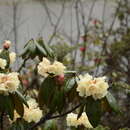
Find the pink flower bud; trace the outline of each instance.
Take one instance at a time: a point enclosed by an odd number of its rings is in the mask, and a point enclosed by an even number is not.
[[[7,40],[5,42],[4,40],[3,47],[5,49],[9,49],[11,45],[11,42]]]
[[[63,74],[56,76],[56,80],[57,84],[62,85],[63,85],[65,79],[64,74]]]

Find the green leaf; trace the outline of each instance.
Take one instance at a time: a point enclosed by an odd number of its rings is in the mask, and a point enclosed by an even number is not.
[[[47,54],[45,50],[44,50],[42,46],[37,43],[35,43],[37,48],[37,51],[41,53],[43,58],[43,56],[47,56]]]
[[[108,102],[108,103],[113,110],[113,111],[117,113],[121,113],[120,109],[114,96],[109,92],[108,92],[106,96],[106,98]]]
[[[42,38],[39,38],[37,41],[45,50],[50,57],[54,57],[54,55],[52,49],[44,42]]]
[[[24,111],[24,107],[22,102],[19,98],[17,94],[12,94],[13,99],[14,103],[14,106],[17,113],[22,117],[23,117]]]
[[[89,120],[93,127],[95,127],[99,124],[101,116],[101,105],[99,100],[97,100],[95,101],[92,97],[88,97],[87,99],[86,106],[86,112]]]
[[[39,101],[40,108],[41,107],[45,106],[43,105],[49,106],[53,98],[53,97],[55,94],[56,83],[54,78],[52,77],[47,77],[43,82],[40,88],[38,97]]]
[[[85,104],[81,105],[78,115],[77,119],[80,118],[84,110],[85,105],[83,105]]]
[[[0,111],[5,111],[5,99],[4,101],[5,98],[6,97],[0,94]]]
[[[29,108],[28,104],[27,103],[27,102],[23,96],[19,91],[15,91],[15,93],[22,102]]]
[[[64,91],[60,91],[58,96],[57,109],[59,113],[61,113],[64,107],[65,103],[65,98]]]
[[[20,57],[21,55],[23,59],[24,58],[28,55],[29,51],[29,44],[31,40],[32,42],[32,39],[28,41],[25,45],[23,50],[20,55]]]
[[[7,113],[9,115],[10,119],[14,120],[13,119],[14,115],[14,104],[12,99],[10,95],[6,96],[0,95],[0,110]]]
[[[31,124],[27,122],[21,118],[17,118],[17,120],[11,124],[10,128],[8,129],[11,130],[28,130],[30,125]]]
[[[65,102],[64,96],[64,92],[62,91],[60,91],[56,90],[54,96],[50,105],[50,108],[53,112],[58,111],[60,114],[63,109]]]
[[[10,95],[9,96],[5,96],[4,100],[5,102],[5,108],[8,114],[12,121],[14,117],[14,104],[12,99]]]
[[[32,53],[30,54],[35,54],[36,50],[36,46],[34,40],[30,40],[29,44],[29,48],[28,46],[30,52]]]
[[[67,92],[68,92],[74,87],[76,83],[75,78],[70,78],[72,79],[69,79],[66,83],[64,87],[64,91]]]
[[[26,45],[20,55],[21,56],[23,57],[21,58],[25,58],[29,51],[29,47]]]

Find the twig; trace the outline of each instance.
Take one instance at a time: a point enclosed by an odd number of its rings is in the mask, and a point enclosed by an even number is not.
[[[82,102],[80,103],[70,110],[60,115],[52,116],[51,117],[52,113],[50,113],[46,114],[43,118],[42,117],[40,121],[36,123],[30,128],[27,130],[31,130],[41,125],[42,124],[43,124],[48,120],[54,119],[57,118],[62,117],[72,112],[76,109],[80,107],[83,103]]]
[[[118,8],[117,6],[115,13],[116,11],[115,16],[116,17],[114,17],[112,22],[109,28],[108,32],[108,36],[105,36],[105,38],[103,42],[102,49],[100,55],[101,56],[105,53],[103,52],[107,53],[106,47],[107,45],[107,43],[109,36],[111,33],[116,20],[118,12],[120,8],[120,6],[121,0],[119,2]],[[97,75],[99,68],[100,62],[96,65],[97,67],[94,73],[95,77]]]
[[[77,35],[76,44],[78,44],[80,37],[81,31],[80,33],[80,28],[79,17],[78,8],[79,0],[76,1],[75,10],[76,15],[77,29]],[[77,49],[74,53],[74,57],[73,66],[73,71],[75,68],[76,61],[77,53]]]
[[[84,28],[84,35],[87,36],[89,23],[90,22],[92,13],[95,6],[96,0],[94,0],[91,6],[89,13],[87,24],[85,23],[85,19],[84,10],[82,9],[84,9],[82,4],[81,0],[80,0],[81,12],[82,20],[82,24]],[[85,60],[86,50],[85,48],[85,52],[84,50],[82,54],[81,65],[84,66],[85,64]],[[84,38],[84,43],[83,47],[86,48],[87,44],[86,46],[86,38]]]

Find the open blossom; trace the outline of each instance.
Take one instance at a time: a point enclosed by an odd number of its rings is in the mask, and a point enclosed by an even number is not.
[[[80,118],[77,119],[78,115],[73,113],[68,114],[66,119],[67,121],[67,126],[72,126],[76,127],[80,125],[82,125],[86,127],[87,128],[93,128],[90,122],[89,121],[87,116],[85,112],[83,112]]]
[[[16,58],[16,53],[15,52],[11,52],[9,55],[11,65],[12,64],[15,62]]]
[[[39,63],[38,68],[38,73],[43,76],[46,77],[47,77],[49,73],[51,73],[55,75],[59,75],[64,74],[64,71],[66,68],[63,64],[57,61],[53,61],[55,62],[52,64],[50,62],[47,58],[43,57],[43,58],[42,62]]]
[[[91,75],[87,74],[83,76],[80,76],[80,81],[79,79],[78,84],[77,91],[79,92],[79,96],[84,97],[92,96],[95,100],[98,99],[100,99],[106,96],[107,92],[107,90],[109,87],[108,83],[105,81],[105,77],[103,77],[93,78]]]
[[[0,73],[0,93],[6,95],[8,95],[9,91],[11,93],[17,90],[18,86],[19,86],[20,82],[18,78],[18,73],[14,72],[7,74]]]
[[[7,65],[7,61],[4,59],[0,58],[0,67],[1,69],[5,69],[6,65]]]
[[[37,103],[35,99],[31,99],[27,101],[27,102],[29,106],[29,107],[28,109],[25,105],[24,108],[24,112],[23,119],[28,122],[30,123],[31,122],[37,122],[41,119],[42,115],[42,110],[40,110]],[[15,111],[15,119],[13,120],[15,120],[20,117]]]

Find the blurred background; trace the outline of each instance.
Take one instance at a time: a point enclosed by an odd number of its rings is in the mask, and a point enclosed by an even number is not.
[[[82,3],[76,5],[76,0],[0,0],[0,40],[1,42],[6,39],[9,39],[17,46],[13,47],[17,50],[24,46],[25,43],[32,38],[37,38],[35,37],[42,36],[48,43],[48,41],[55,31],[58,35],[63,35],[64,39],[71,43],[75,43],[77,35],[78,35],[76,9],[77,8],[78,13],[79,17],[78,19],[80,30],[80,35],[84,35],[84,28],[82,24],[83,22],[82,15],[80,14],[84,13],[84,22],[86,23],[88,20],[89,14],[91,10],[91,20],[92,19],[97,19],[102,20],[102,15],[104,15],[104,18],[105,26],[109,26],[110,25],[112,20],[111,16],[113,15],[116,4],[116,3],[110,0],[105,0],[105,11],[104,8],[104,0],[81,0]],[[91,9],[92,7],[93,5],[93,9]],[[117,24],[116,22],[115,27]]]
[[[114,130],[123,128],[121,129],[127,130],[130,125],[130,0],[0,0],[0,40],[1,44],[4,40],[11,40],[13,44],[13,49],[18,55],[26,43],[31,39],[35,39],[41,36],[47,44],[48,44],[55,50],[58,60],[62,62],[69,68],[77,71],[80,73],[84,72],[88,72],[96,76],[107,76],[110,84],[110,90],[115,96],[118,100],[118,103],[121,109],[123,114],[121,115],[114,113],[110,110],[102,115],[101,125],[107,126]],[[16,66],[19,66],[20,62],[18,60]],[[65,127],[63,122],[61,129]],[[109,128],[98,128],[104,130]]]

